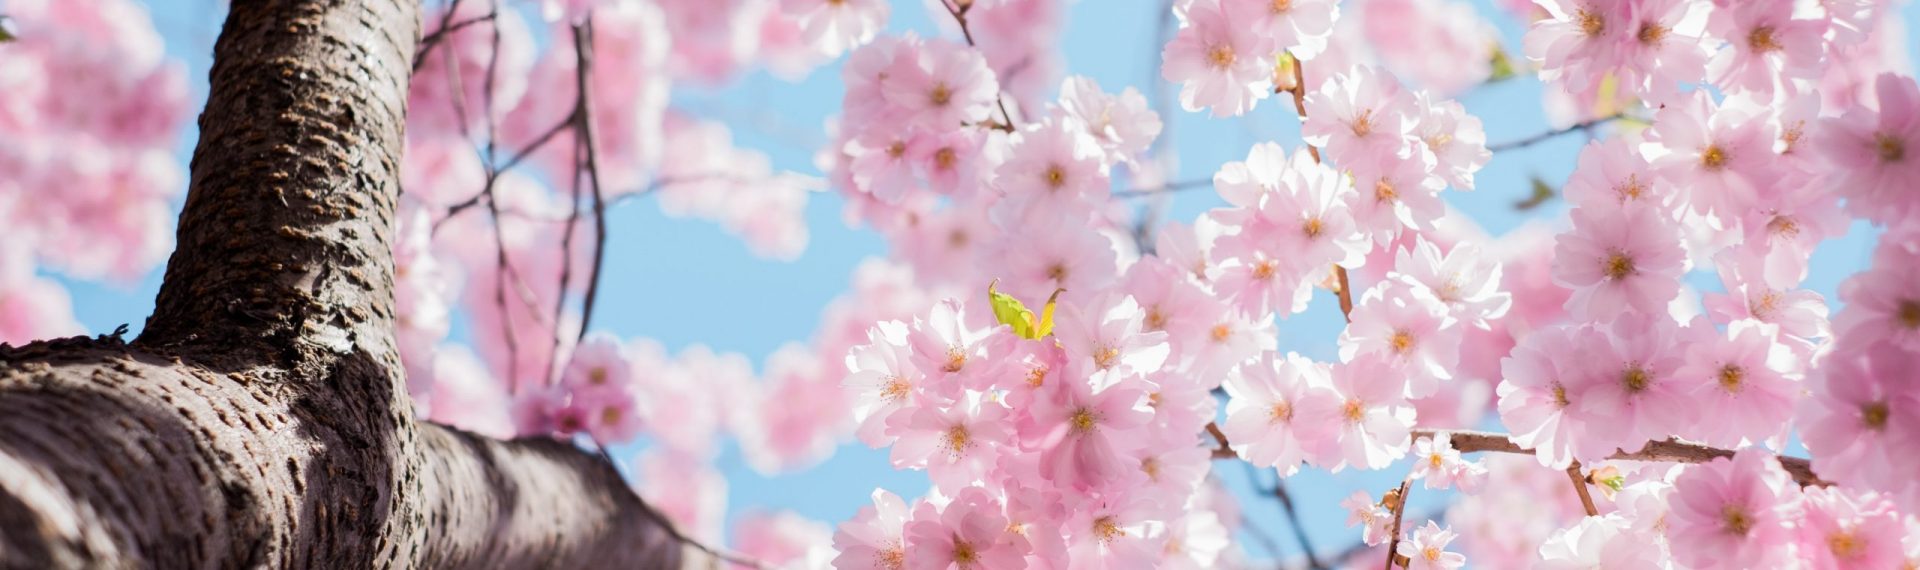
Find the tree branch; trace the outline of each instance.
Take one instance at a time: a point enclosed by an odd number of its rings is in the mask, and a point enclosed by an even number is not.
[[[1650,442],[1641,450],[1634,452],[1618,451],[1607,459],[1616,460],[1685,463],[1705,463],[1721,457],[1731,458],[1735,451],[1674,439]],[[1535,451],[1515,445],[1507,434],[1462,430],[1412,430],[1412,437],[1416,439],[1442,433],[1449,435],[1454,448],[1462,453],[1475,452],[1494,452],[1533,455]],[[1802,486],[1829,486],[1833,483],[1822,480],[1813,472],[1807,459],[1780,455],[1778,459],[1784,469]]]
[[[1488,149],[1493,152],[1498,152],[1528,147],[1567,134],[1575,132],[1586,132],[1613,121],[1626,118],[1625,112],[1620,112],[1571,125],[1565,128],[1540,133],[1523,139],[1490,145]]]

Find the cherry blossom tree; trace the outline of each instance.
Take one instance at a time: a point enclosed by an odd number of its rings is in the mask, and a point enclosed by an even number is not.
[[[219,37],[189,173],[169,156],[190,106],[185,70],[165,57],[149,15],[128,0],[9,0],[0,11],[0,348],[0,567],[302,567],[1197,568],[1259,566],[1248,540],[1285,568],[1920,568],[1920,115],[1896,0],[1538,0],[1484,15],[1462,0],[1173,0],[1142,3],[1160,15],[1153,90],[1113,89],[1065,68],[1059,48],[1067,9],[1060,0],[925,0],[933,33],[890,33],[896,3],[868,0],[234,0]],[[762,257],[790,261],[807,247],[806,203],[824,192],[891,249],[855,270],[850,290],[824,308],[818,330],[763,359],[616,336],[596,326],[612,207],[636,201],[720,226]],[[876,489],[847,521],[758,512],[722,528],[726,482],[713,465],[724,441],[764,474],[806,470],[856,440],[932,482],[921,497]],[[736,126],[678,105],[676,85],[723,85],[751,72],[800,79],[835,64],[844,93],[809,171],[778,170],[765,152],[734,144]],[[1258,112],[1291,116],[1298,136],[1255,144],[1203,180],[1177,180],[1176,112],[1225,120]],[[136,278],[165,260],[165,277],[143,331],[85,337],[59,280]],[[1495,144],[1459,96],[1522,75],[1540,83],[1551,131]],[[1577,133],[1589,137],[1567,176],[1522,191],[1474,179],[1498,154]],[[1564,198],[1564,214],[1493,237],[1449,202],[1458,192],[1529,192],[1519,211]],[[1338,514],[1298,509],[1287,483],[1302,472],[1395,472],[1400,485],[1348,496]],[[1826,299],[1808,284],[1816,249],[1857,222],[1878,232],[1869,262]],[[1323,359],[1278,349],[1292,316],[1332,304],[1346,322]],[[1290,558],[1245,512],[1280,510],[1294,531]],[[1219,208],[1174,220],[1168,202],[1192,190],[1217,193]],[[1304,528],[1345,514],[1348,544],[1313,544]],[[1278,479],[1254,498],[1227,489],[1224,468]],[[1412,512],[1413,493],[1446,494],[1444,511]],[[1526,29],[1516,51],[1502,49],[1498,19]],[[608,450],[646,441],[631,461]]]

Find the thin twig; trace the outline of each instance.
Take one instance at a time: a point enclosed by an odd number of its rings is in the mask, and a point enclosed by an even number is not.
[[[588,79],[592,66],[592,21],[588,18],[575,27],[575,39],[577,63],[578,117],[578,137],[583,140],[586,153],[586,166],[592,192],[595,235],[594,255],[583,303],[579,336],[583,339],[589,327],[598,292],[605,257],[607,236],[606,223],[606,202],[600,177],[591,118],[591,98],[588,94]]]
[[[1345,320],[1350,323],[1352,319],[1351,315],[1354,305],[1348,273],[1345,267],[1338,265],[1334,265],[1334,274],[1338,285],[1337,297]]]
[[[1295,536],[1306,556],[1311,570],[1323,570],[1328,567],[1319,559],[1309,538],[1305,531],[1290,495],[1285,487],[1284,480],[1277,480],[1273,493],[1279,500]]]
[[[1676,439],[1648,442],[1643,449],[1635,452],[1617,451],[1607,459],[1612,460],[1687,463],[1706,463],[1718,458],[1734,456],[1734,451]],[[1453,447],[1460,452],[1495,452],[1531,455],[1535,451],[1512,443],[1509,434],[1473,431],[1431,430],[1412,430],[1412,438],[1429,437],[1444,433],[1450,436]],[[1807,459],[1794,457],[1780,456],[1777,461],[1801,486],[1831,486],[1830,482],[1821,479],[1813,472]]]
[[[431,35],[423,39],[412,63],[412,71],[418,72],[426,54],[439,42],[441,38]],[[439,21],[438,30],[446,30],[452,21],[462,0],[452,0]]]
[[[1252,517],[1246,517],[1244,521],[1254,532],[1250,533],[1272,554],[1276,560],[1280,559],[1282,553],[1277,541],[1267,529],[1255,525]],[[1257,489],[1260,485],[1258,470],[1250,463],[1242,462],[1250,486]]]
[[[1382,502],[1391,502],[1389,506],[1394,516],[1391,527],[1391,535],[1388,545],[1384,570],[1392,570],[1398,556],[1397,549],[1400,539],[1402,521],[1411,487],[1411,471],[1393,494]]]
[[[1293,58],[1294,63],[1293,68],[1294,86],[1290,89],[1299,119],[1303,127],[1307,115],[1304,103],[1306,84],[1304,79],[1303,64],[1298,58]],[[1316,163],[1322,162],[1319,149],[1310,144],[1306,146]]]
[[[1174,181],[1155,186],[1150,186],[1113,192],[1111,197],[1117,199],[1127,199],[1160,195],[1189,190],[1211,188],[1213,183],[1212,179],[1196,179],[1194,180]]]
[[[1587,516],[1599,516],[1598,510],[1591,496],[1586,478],[1581,472],[1580,462],[1575,461],[1567,468],[1567,473],[1574,487]]]
[[[1574,124],[1564,128],[1540,133],[1523,139],[1490,145],[1488,149],[1493,152],[1498,152],[1531,146],[1569,133],[1589,131],[1597,127],[1627,117],[1623,111],[1609,115]]]

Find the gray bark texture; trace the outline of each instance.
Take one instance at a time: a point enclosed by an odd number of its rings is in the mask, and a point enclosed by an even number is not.
[[[142,336],[128,344],[114,337],[59,339],[0,349],[0,568],[668,568],[719,564],[675,538],[605,462],[564,442],[547,439],[499,441],[415,420],[393,340],[392,235],[408,83],[419,27],[415,0],[235,0],[217,46],[189,190],[165,280]]]

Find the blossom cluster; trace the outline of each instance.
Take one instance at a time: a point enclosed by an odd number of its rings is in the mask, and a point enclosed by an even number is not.
[[[21,0],[6,6],[14,37],[0,46],[0,148],[0,227],[6,228],[0,244],[0,342],[18,343],[81,332],[64,286],[39,274],[41,266],[77,278],[133,282],[164,259],[171,248],[172,204],[186,179],[172,152],[188,116],[189,98],[185,66],[165,58],[162,42],[144,6],[125,0],[79,2]]]

